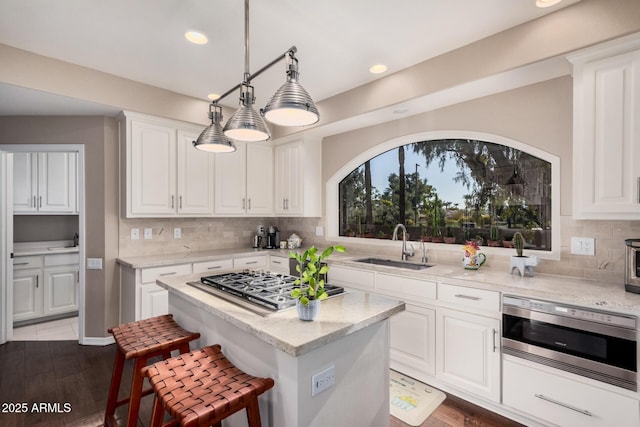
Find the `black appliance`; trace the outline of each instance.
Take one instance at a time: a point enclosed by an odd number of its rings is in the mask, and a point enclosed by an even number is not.
[[[632,316],[586,308],[506,295],[503,299],[502,354],[508,354],[637,392],[637,368],[636,317]]]
[[[294,282],[296,277],[290,275],[256,271],[245,270],[240,272],[232,272],[202,277],[200,282],[188,282],[193,286],[212,294],[220,297],[249,309],[261,315],[265,315],[290,308],[295,307],[296,299],[290,296],[292,289],[296,286]],[[329,297],[339,295],[345,291],[342,287],[329,284],[325,284],[325,290]]]
[[[625,242],[626,247],[625,266],[625,290],[629,292],[640,294],[640,239],[626,239]]]
[[[275,226],[269,226],[267,230],[267,239],[265,249],[278,249],[279,247],[279,229]]]

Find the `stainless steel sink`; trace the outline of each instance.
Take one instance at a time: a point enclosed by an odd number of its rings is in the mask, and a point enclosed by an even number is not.
[[[432,265],[420,264],[404,261],[386,259],[374,258],[365,258],[363,259],[355,260],[355,262],[378,265],[394,267],[415,270],[420,270],[432,267]]]

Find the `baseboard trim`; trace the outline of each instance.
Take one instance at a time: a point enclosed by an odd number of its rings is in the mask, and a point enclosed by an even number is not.
[[[115,340],[113,336],[108,336],[110,337],[84,337],[80,342],[80,344],[84,345],[97,346],[104,346],[112,344],[116,343],[115,342]]]

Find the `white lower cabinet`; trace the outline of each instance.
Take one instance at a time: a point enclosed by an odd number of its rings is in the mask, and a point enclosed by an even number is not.
[[[390,346],[391,368],[420,378],[424,374],[435,375],[435,337],[436,321],[435,310],[411,304],[406,304],[406,310],[390,317]]]
[[[17,257],[14,260],[13,291],[13,321],[29,320],[61,314],[74,312],[78,310],[78,300],[79,268],[78,253],[65,253],[67,254],[44,255]]]
[[[42,282],[42,269],[26,269],[24,270],[15,270],[13,278],[13,321],[20,321],[41,317],[43,309],[43,294],[41,290]]]
[[[76,266],[52,268],[44,270],[44,304],[43,311],[45,316],[65,313],[78,310],[78,278],[79,270],[77,264]]]
[[[358,289],[366,291],[373,290],[375,285],[375,273],[371,271],[367,271],[334,265],[330,267],[330,270],[328,274],[329,280],[331,284]]]
[[[629,397],[570,378],[568,374],[548,367],[534,368],[530,362],[523,361],[505,356],[503,363],[503,404],[529,415],[540,420],[545,424],[564,426],[599,427],[637,427],[640,423],[640,406],[637,398]]]
[[[269,271],[276,273],[286,274],[290,274],[289,265],[289,258],[287,257],[273,255],[269,255]]]
[[[496,402],[500,402],[500,350],[499,346],[500,334],[500,320],[460,311],[442,308],[438,308],[436,312],[436,377],[445,382],[461,390],[481,396]]]

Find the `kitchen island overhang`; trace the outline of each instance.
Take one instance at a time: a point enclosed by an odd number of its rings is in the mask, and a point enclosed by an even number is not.
[[[224,353],[239,368],[253,375],[273,378],[277,385],[260,399],[261,417],[265,426],[346,426],[357,425],[388,426],[389,422],[389,317],[405,309],[404,302],[357,291],[351,291],[322,302],[320,314],[316,321],[306,322],[299,320],[295,309],[262,316],[188,285],[189,281],[199,281],[198,274],[180,277],[164,278],[156,282],[169,291],[169,310],[183,327],[201,332],[199,346],[221,344]],[[335,370],[335,385],[312,397],[312,376],[332,366]],[[237,413],[229,419],[229,426],[247,426],[244,413]]]

